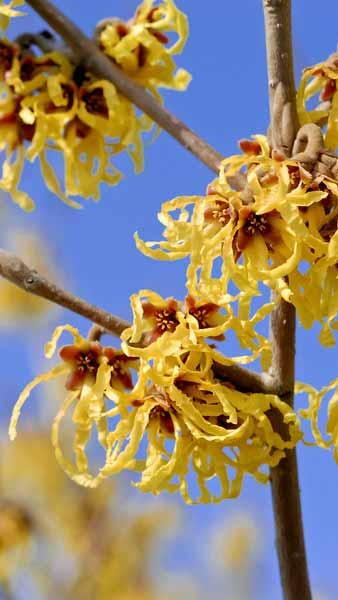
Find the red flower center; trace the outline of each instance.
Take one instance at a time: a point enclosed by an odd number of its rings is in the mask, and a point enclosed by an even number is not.
[[[155,318],[156,322],[157,330],[163,333],[166,331],[170,331],[172,332],[177,328],[178,322],[176,315],[176,311],[172,311],[165,309],[156,312]]]
[[[76,363],[77,361],[77,370],[83,373],[87,372],[92,373],[96,372],[98,368],[98,358],[97,354],[90,350],[87,352],[81,352],[78,357]]]
[[[231,216],[231,210],[227,202],[217,201],[215,207],[208,208],[204,213],[205,220],[210,222],[211,221],[218,222],[222,227],[226,225],[229,221]]]
[[[244,232],[247,236],[252,237],[257,233],[259,233],[263,236],[267,234],[271,231],[271,226],[268,219],[265,215],[258,215],[252,211],[247,218],[243,227]]]
[[[82,98],[88,112],[95,115],[99,115],[105,118],[108,118],[109,114],[108,108],[104,94],[102,89],[98,88],[91,91],[88,91],[83,94]]]
[[[155,419],[159,419],[160,423],[160,427],[161,431],[163,431],[168,434],[174,434],[174,425],[170,413],[163,408],[163,407],[158,405],[152,408],[149,415],[149,420]]]

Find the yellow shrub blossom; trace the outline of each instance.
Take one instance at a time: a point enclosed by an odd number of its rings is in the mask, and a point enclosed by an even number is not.
[[[105,479],[126,469],[142,472],[140,481],[134,485],[141,490],[158,494],[161,490],[179,491],[186,502],[214,502],[239,495],[244,474],[251,473],[258,481],[267,482],[267,474],[260,467],[276,465],[283,456],[286,448],[292,448],[302,437],[297,418],[291,408],[276,396],[244,393],[217,379],[213,371],[214,362],[225,365],[245,364],[254,361],[265,346],[254,347],[250,355],[229,358],[207,343],[207,338],[218,339],[235,320],[233,316],[219,313],[219,306],[197,305],[190,297],[181,305],[174,299],[165,300],[153,292],[145,289],[132,299],[135,323],[122,334],[122,352],[85,339],[71,326],[58,327],[46,347],[46,357],[52,356],[62,331],[69,331],[75,340],[72,345],[60,349],[61,362],[46,373],[35,378],[22,392],[13,410],[9,431],[11,439],[15,439],[17,422],[23,405],[36,385],[64,374],[68,375],[66,386],[68,392],[53,422],[52,441],[59,464],[73,480],[84,486],[95,487]],[[75,430],[73,444],[75,463],[68,459],[59,444],[59,425],[73,403],[72,419]],[[86,448],[94,428],[105,453],[105,461],[95,477],[89,472]],[[195,475],[200,493],[197,499],[190,489],[190,469]],[[211,479],[218,479],[221,487],[220,494],[213,494],[206,484]],[[137,370],[137,379],[134,384],[129,368]],[[283,422],[286,433],[278,432]]]
[[[201,297],[203,301],[222,304],[239,298],[229,295],[229,282],[233,283],[246,297],[259,294],[258,283],[262,282],[280,294],[283,298],[299,307],[299,316],[304,326],[310,327],[316,319],[324,323],[325,330],[321,337],[322,343],[330,343],[326,321],[332,322],[337,313],[337,287],[334,276],[338,257],[336,237],[338,206],[338,183],[329,166],[321,162],[321,156],[311,164],[305,164],[296,158],[289,159],[271,150],[264,136],[255,136],[253,140],[243,140],[243,155],[233,156],[223,161],[219,178],[210,184],[205,196],[183,196],[164,203],[158,216],[164,227],[164,242],[144,242],[135,234],[136,245],[142,253],[158,260],[175,260],[188,257],[187,280],[188,294]]]
[[[137,361],[126,356],[121,352],[109,347],[104,348],[97,342],[89,341],[81,336],[77,330],[69,325],[56,327],[50,342],[46,343],[45,352],[46,358],[51,358],[55,351],[57,342],[61,334],[66,330],[72,334],[74,341],[72,345],[62,347],[60,351],[61,362],[45,373],[36,377],[32,382],[28,384],[20,395],[13,410],[9,430],[10,439],[15,439],[17,432],[17,423],[23,406],[34,388],[39,384],[60,376],[67,374],[66,388],[68,392],[53,422],[52,429],[52,442],[55,449],[55,455],[62,468],[80,484],[87,481],[90,476],[88,472],[88,461],[86,453],[86,447],[93,432],[96,427],[98,441],[104,447],[106,446],[107,426],[107,419],[105,415],[105,395],[111,387],[115,390],[133,387],[129,367],[136,367]],[[72,419],[75,428],[74,441],[75,466],[64,455],[60,447],[59,436],[59,430],[61,422],[72,405],[74,405]]]
[[[143,290],[131,296],[131,306],[133,314],[133,326],[124,331],[121,337],[124,343],[123,348],[136,356],[148,358],[158,355],[175,355],[185,343],[189,344],[208,339],[218,341],[226,340],[226,333],[232,330],[243,348],[252,352],[253,358],[260,357],[263,369],[268,370],[270,363],[270,343],[266,338],[256,332],[255,327],[273,308],[273,303],[264,305],[250,318],[249,312],[250,306],[250,298],[243,296],[239,303],[239,313],[236,317],[229,302],[223,305],[202,301],[188,295],[184,302],[179,302],[173,298],[165,299],[151,290]]]
[[[137,382],[130,392],[106,392],[116,406],[106,414],[115,420],[115,427],[108,432],[106,462],[96,479],[88,479],[87,485],[96,486],[102,479],[126,469],[141,471],[141,478],[135,485],[142,491],[157,494],[163,490],[174,492],[179,491],[186,502],[216,502],[239,495],[244,474],[249,472],[260,481],[266,481],[266,474],[259,469],[263,464],[276,465],[284,454],[285,448],[294,446],[301,436],[296,416],[289,407],[273,395],[244,394],[227,383],[223,384],[214,377],[212,368],[215,361],[228,365],[239,363],[245,364],[256,359],[255,355],[228,358],[206,343],[206,339],[226,330],[227,320],[215,313],[210,317],[224,323],[202,323],[186,309],[197,310],[190,300],[182,308],[173,298],[166,300],[147,289],[132,297],[134,324],[122,334],[122,350],[130,357],[141,357]],[[273,415],[275,419],[288,424],[288,439],[284,439],[274,430]],[[213,494],[206,484],[210,479],[219,479],[221,494]],[[191,471],[195,475],[200,494],[197,499],[190,489]]]
[[[147,88],[162,103],[158,88],[167,88],[181,91],[186,89],[191,78],[188,72],[183,69],[176,70],[176,64],[172,57],[182,51],[188,36],[188,19],[176,6],[173,0],[144,0],[137,9],[133,18],[126,22],[116,19],[103,21],[97,28],[98,42],[103,52],[108,56],[130,76],[141,85]],[[177,37],[172,43],[171,39],[173,34]]]
[[[326,61],[317,64],[304,70],[297,93],[297,103],[298,113],[301,125],[308,123],[316,123],[325,128],[325,132],[324,141],[327,148],[334,149],[338,147],[338,96],[337,91],[338,69],[338,54],[334,52]],[[317,98],[318,105],[314,108],[308,108],[307,104]]]
[[[138,171],[143,167],[141,133],[150,125],[136,115],[129,101],[117,93],[114,85],[104,81],[98,81],[70,63],[67,57],[56,51],[38,57],[20,54],[20,48],[2,39],[0,43],[0,70],[2,74],[0,109],[0,130],[2,134],[0,149],[6,152],[0,188],[11,194],[13,200],[27,211],[34,209],[34,203],[25,192],[18,190],[25,159],[33,160],[39,157],[41,171],[48,188],[65,202],[74,207],[81,206],[69,197],[75,194],[96,200],[100,197],[100,185],[103,181],[114,186],[120,180],[121,174],[110,162],[113,155],[125,150],[130,154]],[[64,186],[60,183],[47,157],[54,151],[62,153],[65,167]]]
[[[6,29],[9,23],[11,18],[17,16],[21,16],[25,14],[20,11],[16,10],[16,7],[24,5],[24,0],[0,0],[0,29]]]
[[[146,115],[138,113],[131,102],[118,93],[114,85],[104,80],[97,80],[80,66],[72,64],[66,55],[56,51],[37,56],[27,49],[23,52],[19,46],[2,39],[0,45],[0,127],[1,139],[0,148],[6,155],[3,163],[0,189],[9,193],[14,201],[27,211],[34,209],[33,200],[19,188],[22,172],[26,158],[31,161],[39,158],[42,175],[48,188],[66,203],[77,208],[81,206],[71,196],[81,196],[87,199],[99,200],[101,183],[115,185],[120,181],[122,174],[111,162],[112,157],[124,151],[132,158],[136,173],[143,169],[143,147],[142,134],[152,128],[153,123]],[[135,24],[123,26],[131,31],[117,43],[113,42],[116,25],[110,24],[103,28],[100,35],[105,53],[124,70],[129,57],[137,57],[132,76],[160,99],[157,88],[163,86],[178,90],[186,89],[189,81],[189,75],[183,70],[177,71],[171,55],[181,50],[187,36],[187,20],[170,0],[154,8],[150,2],[145,2],[134,17]],[[64,161],[64,178],[60,182],[49,160],[55,151],[61,153]],[[167,49],[168,41],[163,31],[175,31],[178,35],[178,41]],[[121,30],[121,23],[116,30]]]
[[[108,450],[106,464],[101,470],[95,485],[102,479],[123,469],[136,470],[141,472],[140,480],[134,484],[139,490],[157,494],[163,490],[171,492],[179,491],[187,503],[218,502],[226,498],[236,497],[240,493],[243,476],[250,472],[259,482],[267,482],[268,475],[260,468],[264,465],[275,466],[284,455],[284,449],[293,447],[301,438],[297,417],[289,406],[274,396],[270,395],[242,393],[226,382],[222,384],[214,378],[212,370],[213,361],[218,359],[230,365],[234,360],[223,357],[204,342],[188,346],[183,340],[181,347],[175,354],[153,353],[151,358],[141,358],[138,380],[131,393],[122,393],[113,413],[115,418],[119,410],[120,417],[115,429],[109,431],[107,438]],[[287,424],[287,439],[283,439],[275,429],[275,421]],[[208,486],[208,481],[218,479],[221,491],[216,495]],[[191,488],[193,473],[200,493],[197,498]],[[134,347],[124,346],[127,353],[134,354]]]

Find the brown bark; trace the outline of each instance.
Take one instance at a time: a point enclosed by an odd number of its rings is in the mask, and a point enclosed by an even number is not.
[[[296,450],[286,451],[286,457],[280,461],[279,465],[271,470],[271,484],[276,533],[276,542],[284,600],[311,600],[311,592],[308,572],[303,529],[297,463]],[[269,135],[273,147],[283,150],[286,154],[290,155],[294,138],[299,126],[296,112],[293,67],[291,25],[291,0],[263,0],[265,22],[271,123]],[[275,392],[281,395],[293,407],[295,359],[295,308],[281,298],[278,303],[271,317],[271,339],[273,356],[271,374],[275,383]]]

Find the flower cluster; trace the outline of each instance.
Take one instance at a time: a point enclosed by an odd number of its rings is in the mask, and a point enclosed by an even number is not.
[[[336,169],[337,159],[324,152],[321,145],[315,157],[297,151],[304,136],[310,136],[304,129],[295,143],[293,159],[286,159],[280,152],[272,151],[264,136],[255,136],[253,140],[242,140],[243,154],[223,160],[219,177],[209,185],[205,196],[183,196],[164,203],[159,214],[159,219],[164,226],[164,241],[145,243],[135,234],[136,246],[146,255],[159,260],[174,260],[188,257],[187,286],[189,294],[200,296],[203,300],[220,304],[238,299],[241,295],[229,296],[229,283],[234,283],[243,295],[253,296],[258,294],[261,281],[297,307],[300,320],[305,327],[311,326],[316,319],[323,323],[322,342],[328,345],[334,343],[330,329],[338,312],[338,287],[336,283],[338,258],[337,245],[338,185]],[[322,135],[314,124],[311,133]]]
[[[67,374],[66,387],[68,392],[54,420],[52,427],[52,442],[55,449],[56,458],[64,470],[76,481],[81,484],[87,484],[91,477],[88,471],[88,461],[86,453],[86,447],[94,429],[96,429],[99,443],[105,448],[107,435],[106,398],[124,388],[133,388],[130,368],[135,368],[137,361],[110,347],[103,348],[98,342],[90,341],[82,337],[76,329],[67,325],[56,328],[51,340],[46,346],[45,351],[46,357],[51,358],[55,351],[57,342],[60,336],[64,331],[69,331],[75,340],[72,345],[64,346],[60,351],[61,362],[45,373],[36,377],[22,392],[14,408],[9,429],[10,438],[15,440],[17,423],[23,406],[33,389],[39,384],[61,376]],[[59,442],[59,431],[62,420],[72,405],[74,405],[72,420],[75,428],[74,437],[74,443],[75,465],[63,455]]]
[[[77,330],[69,326],[59,327],[46,347],[46,357],[54,353],[57,341],[63,331],[68,330],[74,337],[74,344],[60,349],[61,362],[48,372],[35,378],[21,394],[14,409],[10,426],[10,438],[14,438],[21,409],[32,390],[39,383],[67,373],[66,387],[68,392],[52,425],[52,440],[58,462],[71,478],[82,485],[95,487],[107,477],[126,469],[141,472],[140,480],[135,484],[140,490],[158,493],[162,490],[179,491],[186,502],[216,502],[239,494],[244,475],[249,472],[260,482],[268,481],[263,465],[275,466],[284,455],[285,449],[293,447],[302,438],[297,417],[290,407],[274,395],[242,392],[226,381],[222,383],[214,374],[213,367],[215,363],[226,365],[245,364],[255,360],[264,347],[262,342],[250,355],[227,358],[206,342],[206,338],[219,339],[236,320],[233,315],[220,315],[218,306],[198,305],[189,297],[183,306],[173,299],[165,300],[153,292],[143,291],[132,299],[134,318],[133,326],[122,333],[122,352],[82,338]],[[75,429],[73,447],[75,463],[68,459],[60,448],[59,433],[60,423],[73,403],[74,407],[72,418]],[[95,477],[89,472],[86,448],[94,427],[97,431],[98,440],[105,452],[105,462]],[[190,466],[195,475],[199,497],[189,488]],[[222,489],[219,494],[213,493],[206,483],[217,478]],[[135,371],[135,383],[129,373],[132,367]]]
[[[155,351],[159,357],[164,353],[175,354],[180,348],[182,341],[186,339],[189,343],[195,344],[198,339],[221,341],[225,340],[227,332],[233,332],[241,346],[252,353],[254,359],[260,358],[263,369],[267,370],[270,366],[271,354],[269,341],[256,331],[257,324],[261,322],[272,309],[273,303],[266,305],[259,309],[250,317],[250,299],[245,295],[238,301],[238,315],[236,316],[230,303],[218,304],[202,301],[192,296],[188,295],[183,303],[172,298],[164,299],[158,294],[150,290],[142,290],[131,296],[131,306],[133,314],[133,327],[124,331],[121,339],[132,344],[133,350],[128,350],[140,357],[146,358],[152,356]],[[134,346],[142,340],[139,347]]]
[[[121,405],[128,408],[128,445],[123,445],[126,434],[123,421],[109,435],[110,452],[106,467],[100,472],[103,477],[127,467],[141,470],[141,479],[135,484],[140,490],[155,493],[165,490],[172,492],[179,491],[186,502],[216,502],[239,495],[244,474],[250,473],[260,482],[267,482],[267,474],[260,468],[264,465],[275,466],[284,455],[284,449],[293,447],[301,437],[298,420],[290,407],[273,395],[243,393],[228,382],[218,380],[213,371],[215,363],[228,365],[245,364],[254,360],[258,352],[245,356],[227,358],[205,340],[226,332],[229,325],[236,330],[235,319],[232,315],[221,323],[215,307],[207,314],[207,305],[197,306],[190,301],[182,312],[169,300],[165,303],[158,295],[143,291],[132,299],[134,316],[133,326],[122,334],[122,347],[127,355],[140,357],[139,375],[133,390],[121,397]],[[145,437],[147,441],[146,457],[140,460],[137,455]],[[197,498],[191,486],[191,468],[200,494]],[[213,480],[219,480],[220,494],[212,492]],[[278,424],[285,423],[286,438],[279,433]],[[145,296],[152,301],[142,300]]]
[[[125,22],[118,19],[107,19],[98,24],[96,31],[97,40],[102,51],[133,79],[152,93],[158,101],[163,102],[158,88],[167,88],[182,91],[186,89],[190,81],[191,77],[187,71],[183,69],[176,70],[176,64],[172,57],[182,51],[186,42],[188,34],[188,23],[187,18],[176,6],[173,0],[162,0],[158,3],[154,0],[144,0],[142,4],[138,7],[134,16],[129,21]],[[177,39],[172,41],[173,34]]]
[[[1,142],[0,147],[6,154],[2,169],[1,189],[9,193],[14,201],[27,211],[32,210],[34,203],[26,193],[18,189],[25,159],[32,160],[39,158],[42,175],[48,188],[71,207],[81,207],[71,196],[100,199],[100,183],[115,185],[121,180],[121,174],[110,159],[125,150],[133,161],[136,173],[143,169],[143,147],[142,134],[150,129],[154,123],[145,115],[138,114],[130,101],[118,93],[114,85],[104,80],[98,80],[78,65],[74,65],[64,53],[55,51],[36,56],[29,48],[21,49],[18,45],[2,39],[0,43],[0,122]],[[129,73],[128,60],[142,55],[134,66],[133,77],[158,97],[158,86],[167,87],[178,90],[186,89],[190,77],[183,69],[175,73],[176,66],[171,56],[181,49],[187,35],[186,19],[170,1],[151,8],[146,1],[140,8],[131,24],[108,25],[100,32],[100,44],[107,56]],[[48,157],[54,151],[61,153],[64,161],[64,181],[60,183]],[[178,32],[179,40],[167,50],[166,45],[168,41],[163,32],[169,30]],[[123,26],[127,32],[122,33]]]
[[[32,160],[39,158],[42,175],[48,188],[65,202],[74,207],[81,206],[69,197],[75,195],[98,199],[101,182],[116,184],[122,177],[110,162],[111,155],[125,149],[133,156],[137,168],[141,168],[141,138],[142,124],[132,110],[129,102],[117,93],[113,85],[105,81],[97,81],[70,63],[67,57],[58,52],[52,52],[38,57],[22,54],[17,46],[2,40],[0,44],[0,67],[2,74],[0,106],[0,129],[2,137],[0,148],[6,152],[0,188],[10,193],[13,200],[26,210],[35,208],[32,199],[24,192],[18,189],[25,158]],[[65,168],[64,190],[47,156],[50,151],[62,152]],[[106,143],[105,136],[118,139],[118,143]]]

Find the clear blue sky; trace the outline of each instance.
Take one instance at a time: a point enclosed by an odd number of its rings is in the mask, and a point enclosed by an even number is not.
[[[37,166],[25,168],[24,186],[34,197],[38,206],[34,214],[26,215],[7,201],[11,221],[30,231],[41,231],[58,260],[60,268],[73,291],[119,315],[129,318],[128,296],[139,289],[151,287],[165,296],[173,295],[179,297],[184,296],[184,265],[179,263],[157,263],[144,257],[135,250],[132,236],[136,228],[147,239],[158,239],[161,230],[155,218],[160,203],[177,195],[202,194],[212,174],[163,132],[155,144],[146,148],[146,165],[144,173],[136,177],[125,160],[126,177],[117,188],[102,187],[102,199],[98,205],[89,203],[83,211],[76,211],[64,206],[43,187]],[[178,0],[179,6],[189,14],[191,33],[186,49],[177,62],[192,73],[193,79],[188,92],[183,94],[167,92],[165,96],[167,106],[226,156],[237,151],[236,141],[251,134],[265,132],[268,124],[267,83],[262,12],[260,0],[223,1]],[[336,514],[338,495],[338,469],[329,453],[315,449],[299,448],[303,508],[310,570],[314,587],[325,591],[333,599],[338,598]],[[171,563],[183,563],[199,570],[208,530],[227,515],[240,510],[252,509],[266,536],[266,552],[261,564],[260,580],[254,600],[281,600],[278,571],[273,546],[273,532],[269,489],[247,480],[241,499],[219,505],[185,508],[185,515],[191,535],[170,558]],[[295,65],[297,79],[303,68],[325,58],[336,49],[337,39],[338,7],[336,0],[294,0]],[[3,403],[7,416],[20,389],[32,376],[42,354],[42,333],[28,329],[24,332],[1,334],[0,342]],[[337,350],[324,350],[316,344],[316,333],[299,331],[297,354],[297,378],[320,386],[336,376]],[[57,4],[87,32],[113,8],[116,15],[130,17],[137,3],[133,0],[122,0],[91,2],[76,0],[57,0]],[[27,8],[28,17],[15,22],[10,33],[41,30],[41,21]],[[60,315],[60,322],[71,322],[86,329],[87,323],[66,313]]]

